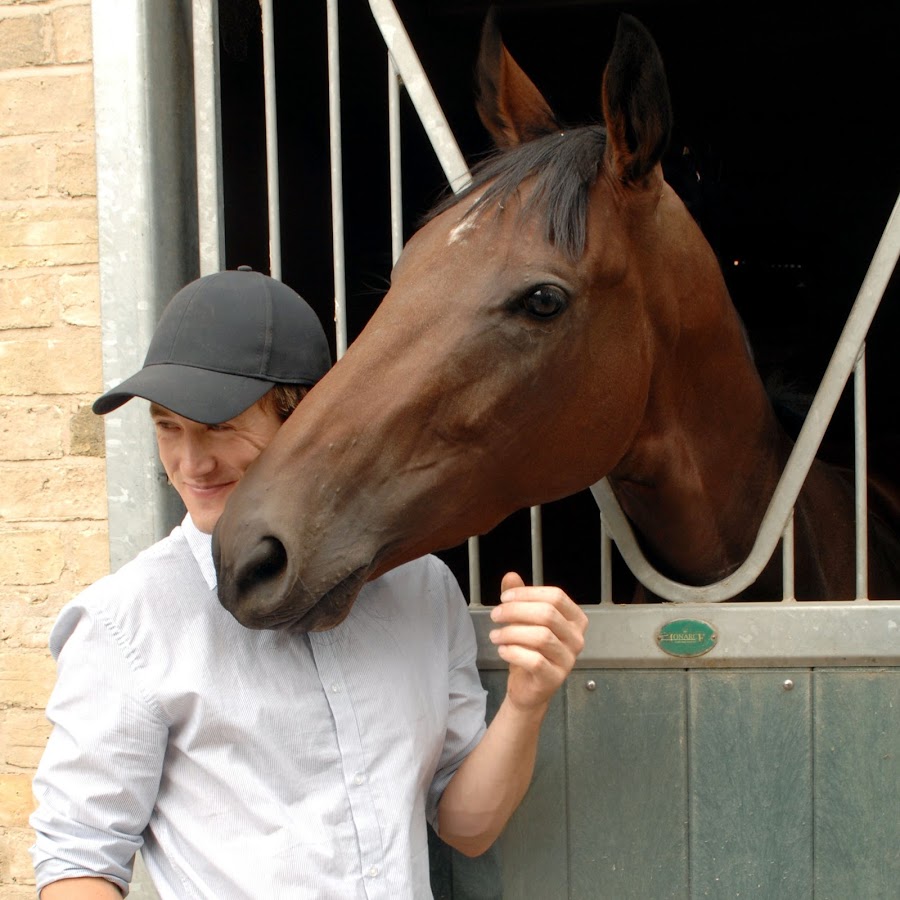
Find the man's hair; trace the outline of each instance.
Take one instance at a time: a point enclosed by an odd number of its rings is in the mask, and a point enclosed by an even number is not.
[[[287,384],[275,384],[258,402],[263,410],[270,410],[276,413],[282,422],[286,420],[309,391],[309,387],[305,385]]]

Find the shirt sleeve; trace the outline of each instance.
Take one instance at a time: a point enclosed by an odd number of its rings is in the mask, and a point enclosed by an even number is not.
[[[463,595],[453,574],[443,562],[433,557],[433,563],[441,571],[435,580],[442,594],[447,613],[447,622],[449,702],[446,735],[441,758],[427,797],[426,812],[429,823],[436,829],[438,803],[443,792],[453,775],[468,755],[480,741],[486,729],[486,696],[477,667],[477,645],[474,627]]]
[[[29,820],[37,836],[31,851],[38,892],[47,884],[64,878],[94,876],[110,880],[127,894],[135,852],[143,845],[142,834],[156,802],[167,739],[167,728],[142,680],[140,667],[123,634],[103,613],[74,601],[63,610],[51,634],[51,650],[57,661],[57,682],[46,710],[53,729],[33,783],[38,807]]]

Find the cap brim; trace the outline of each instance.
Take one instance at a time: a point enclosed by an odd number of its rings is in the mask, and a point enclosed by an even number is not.
[[[203,424],[219,424],[234,418],[254,404],[273,386],[272,382],[240,375],[227,374],[194,367],[174,364],[157,364],[147,366],[98,398],[92,405],[93,412],[101,415],[111,412],[136,396],[157,404],[184,417]]]

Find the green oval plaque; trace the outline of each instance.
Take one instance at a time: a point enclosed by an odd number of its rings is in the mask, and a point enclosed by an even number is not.
[[[690,619],[681,619],[667,623],[661,627],[657,637],[657,642],[661,650],[670,655],[678,657],[695,657],[705,654],[715,646],[717,636],[712,626],[703,621]]]

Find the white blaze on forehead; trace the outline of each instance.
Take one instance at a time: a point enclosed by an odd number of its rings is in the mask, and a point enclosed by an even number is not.
[[[475,230],[479,227],[477,222],[478,216],[471,214],[471,210],[479,201],[486,188],[480,188],[478,191],[471,194],[463,201],[467,206],[466,211],[462,213],[462,217],[454,227],[449,231],[447,241],[448,246],[465,240],[469,233]]]
[[[477,225],[473,218],[469,217],[464,217],[449,233],[447,242],[448,246],[456,242],[464,240],[468,232],[476,229]]]

